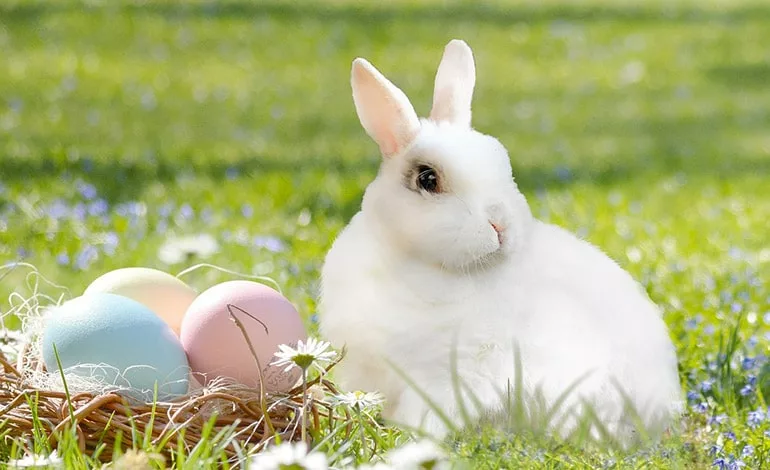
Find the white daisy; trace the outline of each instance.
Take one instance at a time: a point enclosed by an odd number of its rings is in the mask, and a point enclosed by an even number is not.
[[[434,443],[423,439],[422,441],[412,442],[391,451],[386,456],[392,467],[401,470],[407,470],[428,469],[437,470],[450,467],[445,459],[445,453]]]
[[[216,254],[219,250],[219,245],[214,237],[208,234],[199,234],[195,235],[169,238],[160,248],[158,252],[158,258],[163,262],[170,265],[177,264],[195,258],[204,259]]]
[[[372,392],[354,391],[333,396],[334,403],[343,404],[353,408],[357,408],[361,410],[377,406],[383,403],[384,397],[380,392]]]
[[[326,457],[323,453],[315,452],[308,452],[308,446],[304,443],[295,443],[288,442],[272,447],[262,451],[255,455],[250,461],[248,467],[249,470],[325,470],[329,469]]]
[[[123,454],[111,464],[111,468],[114,470],[129,470],[148,469],[155,468],[154,463],[158,464],[164,469],[165,458],[162,455],[154,453],[147,453],[143,451],[130,449]]]
[[[274,354],[275,360],[269,365],[280,367],[285,366],[284,372],[296,366],[306,371],[311,366],[315,366],[324,373],[323,364],[332,361],[337,355],[336,351],[330,350],[330,342],[316,340],[315,338],[310,338],[305,342],[299,340],[296,348],[283,344],[279,345],[279,351]]]
[[[49,456],[45,456],[32,454],[28,454],[23,458],[9,461],[8,464],[9,468],[63,468],[63,460],[57,453],[55,449]]]
[[[318,384],[314,384],[308,388],[308,395],[315,401],[323,401],[326,396],[326,392],[324,388]]]

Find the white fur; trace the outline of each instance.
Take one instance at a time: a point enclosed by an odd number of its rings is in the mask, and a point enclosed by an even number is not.
[[[456,346],[458,376],[472,387],[487,411],[496,412],[502,407],[501,393],[515,380],[514,343],[520,349],[525,398],[532,400],[538,389],[548,405],[586,373],[561,409],[567,422],[563,435],[575,427],[574,413],[582,411],[581,400],[586,400],[621,442],[633,435],[616,382],[630,399],[649,434],[658,435],[679,411],[681,395],[675,351],[660,312],[633,278],[597,248],[562,229],[533,219],[526,201],[514,183],[508,153],[497,140],[469,128],[473,65],[470,49],[461,40],[448,44],[436,82],[452,92],[437,92],[434,107],[441,121],[423,120],[410,140],[392,140],[396,153],[385,152],[380,172],[365,192],[362,207],[334,242],[323,267],[320,325],[322,334],[337,346],[347,345],[348,354],[336,370],[337,378],[345,389],[379,390],[387,398],[385,417],[441,435],[447,430],[425,402],[389,365],[397,365],[458,424],[462,424],[450,373],[450,350]],[[408,135],[400,130],[413,128],[412,109],[401,92],[370,65],[363,67],[357,58],[352,81],[354,90],[368,82],[370,94],[353,93],[362,123],[375,140]],[[405,175],[414,158],[440,169],[445,193],[435,195],[405,188]],[[376,132],[369,132],[373,116],[378,116]],[[502,230],[502,243],[492,225]]]

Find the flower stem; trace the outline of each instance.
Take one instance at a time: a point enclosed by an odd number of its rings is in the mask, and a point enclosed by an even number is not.
[[[301,437],[303,443],[307,443],[307,418],[306,414],[307,410],[307,368],[302,368],[303,394],[302,404],[301,425]]]
[[[359,430],[361,435],[361,444],[362,456],[365,461],[368,452],[365,433],[361,411],[360,405],[355,405],[355,408],[358,419]]]

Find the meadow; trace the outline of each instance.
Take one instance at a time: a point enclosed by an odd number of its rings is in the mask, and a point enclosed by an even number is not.
[[[350,94],[350,63],[356,57],[366,57],[410,96],[419,114],[427,115],[440,51],[450,38],[463,38],[474,50],[478,75],[474,103],[474,127],[499,138],[509,151],[516,181],[538,217],[569,229],[602,248],[636,277],[661,308],[678,350],[682,383],[689,404],[679,434],[653,447],[629,453],[582,449],[499,430],[457,435],[446,447],[452,460],[476,468],[770,468],[770,289],[770,48],[770,4],[757,0],[660,1],[566,0],[482,1],[401,0],[385,3],[332,0],[322,2],[155,0],[138,1],[0,0],[0,264],[23,260],[76,296],[101,273],[124,266],[154,267],[174,273],[200,261],[277,280],[314,332],[320,266],[335,236],[358,209],[364,189],[376,174],[379,156],[358,122]],[[1,311],[10,292],[25,290],[23,271],[0,278]],[[197,287],[228,279],[228,275],[209,269],[186,278]],[[5,435],[0,455],[17,458],[19,450]],[[392,431],[384,430],[381,445],[393,445]],[[18,320],[5,318],[7,327],[19,328]]]

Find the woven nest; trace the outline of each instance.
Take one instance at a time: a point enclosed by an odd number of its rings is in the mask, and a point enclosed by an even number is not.
[[[0,425],[15,437],[32,437],[35,419],[30,404],[36,402],[36,416],[54,449],[57,439],[65,429],[70,429],[74,423],[80,450],[90,455],[100,447],[99,460],[111,461],[117,444],[124,450],[131,446],[133,432],[150,433],[152,445],[163,445],[163,451],[170,457],[179,450],[189,451],[200,441],[206,427],[212,426],[208,435],[215,435],[221,431],[232,433],[225,451],[229,458],[236,459],[247,445],[258,450],[278,435],[282,441],[297,441],[301,439],[302,414],[306,412],[308,436],[321,430],[322,422],[334,427],[334,420],[346,418],[335,415],[332,407],[327,401],[312,398],[320,391],[325,396],[338,393],[335,387],[321,375],[306,384],[316,393],[309,393],[303,407],[303,386],[298,386],[286,393],[263,393],[258,389],[237,385],[225,385],[198,389],[183,397],[169,402],[158,402],[153,404],[132,402],[117,393],[77,393],[69,397],[62,391],[34,388],[26,378],[30,370],[40,369],[42,364],[20,350],[18,361],[13,365],[0,350]],[[333,367],[342,356],[326,369]]]

